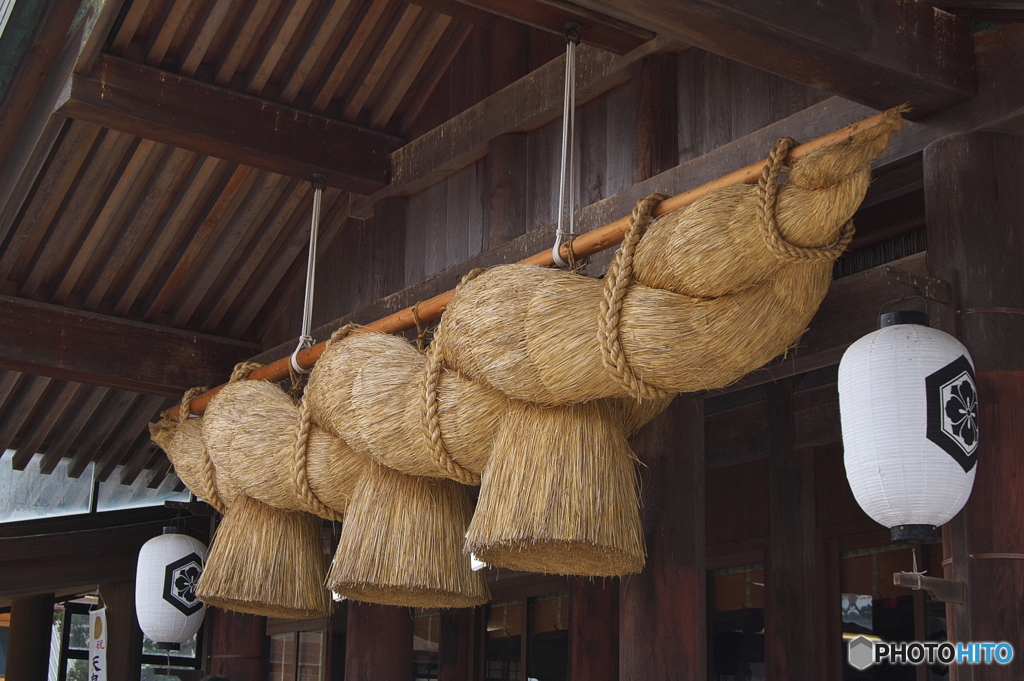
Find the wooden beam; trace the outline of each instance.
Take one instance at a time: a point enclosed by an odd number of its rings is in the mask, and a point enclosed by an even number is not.
[[[571,3],[560,0],[518,0],[511,2],[504,0],[455,0],[449,4],[465,6],[504,17],[535,28],[564,36],[567,24],[578,24],[581,43],[595,46],[617,54],[624,54],[655,37],[657,31],[643,28],[606,14],[581,7],[579,3]]]
[[[884,0],[856,0],[824,3],[813,0],[795,0],[784,3],[768,3],[761,0],[694,0],[686,3],[667,0],[574,0],[578,4],[732,59],[879,109],[910,102],[914,117],[921,118],[970,98],[974,94],[973,45],[967,22],[921,2],[891,2]]]
[[[289,176],[310,178],[318,174],[326,176],[328,185],[365,195],[379,189],[389,182],[390,154],[402,144],[399,138],[274,103],[116,57],[101,54],[89,75],[75,75],[57,103],[58,113],[145,138]]]
[[[564,92],[564,55],[518,80],[396,151],[392,156],[392,180],[387,187],[354,205],[351,216],[364,219],[371,214],[373,204],[384,198],[414,194],[487,155],[489,141],[507,133],[532,131],[562,116]],[[619,57],[599,49],[584,45],[577,51],[577,104],[581,105],[627,81],[630,64],[656,51],[672,49],[673,42],[656,39],[626,55]]]
[[[178,396],[189,387],[219,383],[230,367],[258,352],[258,346],[254,344],[71,309],[0,295],[0,325],[5,331],[0,337],[0,368],[65,380],[129,390],[155,395]]]
[[[927,4],[959,16],[980,21],[1009,22],[1017,22],[1024,21],[1024,3],[1010,0],[927,0]]]

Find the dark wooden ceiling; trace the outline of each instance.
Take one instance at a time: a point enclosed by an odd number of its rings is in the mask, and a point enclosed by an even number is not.
[[[431,144],[420,116],[472,31],[499,31],[511,21],[557,35],[570,20],[584,26],[589,43],[618,54],[670,42],[692,44],[878,108],[913,100],[920,118],[973,96],[973,52],[965,22],[923,4],[859,0],[823,10],[818,3],[793,0],[768,17],[760,0],[717,2],[515,0],[141,0],[69,2],[20,0],[14,7],[32,40],[0,55],[19,66],[9,81],[0,80],[0,164],[0,454],[11,448],[14,468],[23,470],[39,453],[44,474],[69,458],[69,475],[79,476],[95,461],[97,477],[104,481],[122,464],[120,479],[127,484],[144,474],[154,487],[171,471],[164,454],[149,442],[146,424],[190,386],[222,383],[234,362],[253,356],[269,328],[300,289],[310,219],[313,175],[328,177],[320,239],[325,246],[337,237],[354,206],[371,206],[375,197],[420,189],[427,174],[392,185],[393,165]],[[920,30],[916,41],[895,40],[908,26]],[[869,30],[888,39],[858,45]],[[971,3],[944,3],[952,10],[975,11]]]

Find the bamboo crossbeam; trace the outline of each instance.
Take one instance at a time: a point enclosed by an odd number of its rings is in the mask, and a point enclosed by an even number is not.
[[[359,330],[398,333],[415,328],[414,309],[421,322],[433,321],[441,317],[454,292],[450,290],[365,325]],[[745,183],[757,183],[767,160],[762,160],[665,200],[654,211],[655,217],[689,205],[717,190]],[[629,226],[630,216],[625,217],[577,236],[571,243],[576,258],[583,258],[619,244]],[[881,124],[887,117],[887,113],[881,113],[795,147],[787,157],[787,165],[807,156],[814,151],[843,142],[858,133]],[[285,357],[252,372],[248,380],[262,380],[279,381],[289,376],[290,357]],[[301,367],[313,367],[328,345],[325,341],[299,352],[296,358]],[[202,414],[209,402],[222,386],[218,386],[194,398],[188,406],[192,414]],[[552,252],[548,249],[518,262],[546,267],[553,265]],[[566,260],[569,255],[568,248],[563,244],[561,253]],[[169,410],[171,416],[177,416],[178,406]]]

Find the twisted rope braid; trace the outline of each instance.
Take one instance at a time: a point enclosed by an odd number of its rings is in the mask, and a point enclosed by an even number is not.
[[[783,137],[772,147],[758,183],[758,200],[756,208],[757,221],[768,249],[779,258],[792,261],[811,260],[834,260],[842,254],[850,243],[854,234],[854,227],[851,219],[842,226],[838,240],[831,245],[819,247],[801,247],[786,241],[779,232],[776,219],[776,215],[779,186],[778,180],[790,150],[799,144],[793,138]]]
[[[293,448],[292,472],[295,489],[300,499],[318,516],[332,520],[342,521],[344,516],[322,502],[316,495],[309,484],[307,469],[309,435],[311,431],[311,411],[306,400],[302,398],[297,406],[299,411]]]
[[[201,478],[200,482],[202,489],[194,490],[200,498],[210,504],[218,513],[225,514],[228,508],[220,497],[217,491],[214,465],[204,447],[202,457]],[[208,387],[193,387],[184,393],[178,412],[178,421],[182,424],[188,420],[190,412],[189,406],[192,400],[197,396],[207,391]]]
[[[664,398],[675,394],[642,382],[637,378],[629,365],[620,341],[621,313],[627,291],[632,282],[633,262],[636,247],[651,221],[651,213],[657,205],[668,197],[661,194],[654,194],[638,202],[633,211],[631,222],[620,247],[608,268],[604,281],[603,297],[600,308],[598,331],[602,363],[628,394],[638,400]]]
[[[420,379],[421,413],[421,429],[425,443],[432,455],[434,462],[446,477],[467,485],[480,485],[479,475],[465,468],[451,457],[444,444],[440,424],[437,392],[444,363],[442,354],[443,340],[440,334],[435,334],[434,340],[426,352],[426,368]],[[476,268],[465,275],[456,290],[456,294],[461,286],[484,272],[487,268]]]

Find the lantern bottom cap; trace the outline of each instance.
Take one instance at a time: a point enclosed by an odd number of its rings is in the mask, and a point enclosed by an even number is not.
[[[937,543],[941,540],[936,526],[927,524],[907,524],[895,526],[891,528],[891,540],[895,543],[909,543],[913,542],[928,543]]]
[[[180,644],[171,642],[157,642],[156,647],[161,650],[176,651],[180,651]]]

